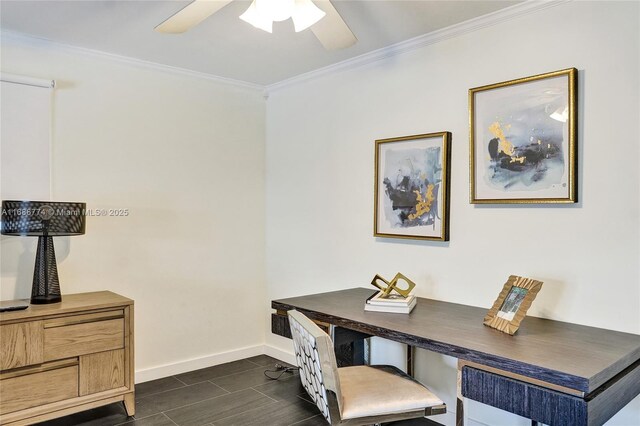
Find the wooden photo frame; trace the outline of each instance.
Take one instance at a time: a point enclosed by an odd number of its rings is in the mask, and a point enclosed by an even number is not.
[[[375,141],[374,212],[374,236],[382,237],[445,241],[449,240],[449,197],[451,132],[438,132],[378,140]]]
[[[469,89],[470,151],[470,200],[471,204],[573,203],[577,201],[577,69],[571,68]]]
[[[511,335],[515,334],[537,294],[541,288],[543,282],[518,276],[511,275],[504,285],[502,290],[498,297],[484,319],[484,325],[494,328]]]

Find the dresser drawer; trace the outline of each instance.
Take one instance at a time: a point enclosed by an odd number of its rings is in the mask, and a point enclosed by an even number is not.
[[[42,321],[31,321],[27,322],[4,325],[0,326],[0,359],[0,370],[5,370],[43,363],[43,325]]]
[[[110,351],[80,356],[79,387],[79,392],[80,396],[96,393],[125,386],[125,355],[123,349]]]
[[[44,360],[47,361],[118,349],[124,348],[124,319],[120,318],[96,321],[75,323],[70,322],[74,317],[67,319],[67,325],[44,326]]]
[[[63,400],[78,397],[78,377],[79,371],[76,359],[75,365],[67,365],[75,361],[66,362],[67,366],[60,367],[60,362],[54,363],[49,370],[45,363],[40,367],[32,369],[36,372],[26,371],[19,372],[22,375],[12,374],[3,375],[10,377],[0,380],[0,415]]]

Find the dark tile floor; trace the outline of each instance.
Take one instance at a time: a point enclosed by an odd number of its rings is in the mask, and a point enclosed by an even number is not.
[[[252,425],[269,426],[324,426],[328,424],[308,397],[296,372],[283,374],[279,380],[271,380],[264,375],[265,369],[274,369],[275,364],[290,365],[265,355],[232,362],[136,385],[136,416],[128,418],[121,402],[38,424],[42,426],[113,426],[117,425],[138,426],[248,426]],[[402,422],[402,426],[425,425],[435,423],[421,422]]]

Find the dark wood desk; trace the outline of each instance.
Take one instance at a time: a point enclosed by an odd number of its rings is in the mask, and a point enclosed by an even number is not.
[[[374,292],[368,288],[351,289],[272,301],[272,306],[277,312],[272,319],[272,331],[277,334],[287,336],[286,310],[297,309],[314,320],[342,329],[354,331],[355,340],[370,336],[377,336],[459,358],[459,393],[463,396],[550,425],[601,425],[640,393],[640,336],[632,334],[531,317],[525,319],[514,337],[482,325],[487,309],[421,298],[410,315],[364,312],[364,301]],[[457,412],[458,420],[461,425],[462,413]]]

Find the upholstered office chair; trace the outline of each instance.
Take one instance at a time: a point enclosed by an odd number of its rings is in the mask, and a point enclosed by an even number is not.
[[[393,366],[358,366],[337,368],[332,339],[306,316],[292,309],[288,314],[297,362],[299,368],[302,384],[325,418],[332,425],[363,425],[394,421],[446,413],[446,405],[426,387]]]

